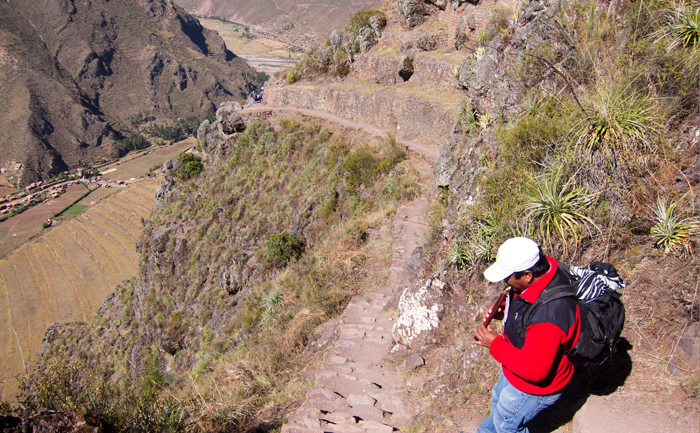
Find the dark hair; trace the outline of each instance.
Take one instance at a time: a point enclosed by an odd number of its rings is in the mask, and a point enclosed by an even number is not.
[[[545,255],[540,251],[540,255],[538,261],[530,268],[524,271],[514,272],[513,276],[517,279],[523,278],[522,277],[526,271],[530,271],[535,278],[539,278],[549,271],[550,267],[550,264]]]

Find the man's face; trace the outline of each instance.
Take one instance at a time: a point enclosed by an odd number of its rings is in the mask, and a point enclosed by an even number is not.
[[[527,289],[532,284],[533,280],[533,275],[531,271],[524,271],[520,278],[516,278],[514,273],[509,276],[509,277],[504,280],[504,282],[513,288],[516,292],[520,293]]]

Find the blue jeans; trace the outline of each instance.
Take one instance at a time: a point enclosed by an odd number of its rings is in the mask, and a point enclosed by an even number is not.
[[[501,371],[499,379],[492,391],[491,412],[478,428],[476,433],[529,433],[529,429],[525,425],[541,411],[556,402],[562,394],[560,393],[541,396],[524,393],[512,386]]]

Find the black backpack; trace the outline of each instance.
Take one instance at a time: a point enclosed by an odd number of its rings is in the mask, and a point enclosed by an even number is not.
[[[591,365],[600,365],[609,360],[614,352],[624,325],[625,317],[625,311],[620,292],[626,285],[619,275],[613,265],[600,262],[593,262],[588,268],[574,267],[568,268],[575,285],[560,285],[549,288],[542,293],[530,309],[525,323],[528,323],[529,316],[543,304],[566,297],[575,297],[578,303],[581,319],[581,331],[576,345],[565,353],[574,364],[586,366]]]

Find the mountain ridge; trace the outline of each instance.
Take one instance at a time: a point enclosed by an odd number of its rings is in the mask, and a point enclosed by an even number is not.
[[[124,154],[126,149],[121,140],[134,129],[129,119],[146,112],[157,122],[170,122],[179,117],[195,116],[201,119],[215,110],[217,105],[225,99],[245,97],[252,87],[253,70],[242,60],[229,51],[216,33],[203,28],[196,19],[168,1],[131,0],[116,3],[105,1],[88,2],[78,0],[65,3],[46,0],[38,4],[12,1],[3,3],[3,31],[9,43],[5,47],[7,62],[2,66],[4,75],[10,78],[2,90],[3,96],[15,101],[0,125],[1,132],[18,139],[4,141],[0,165],[5,168],[20,162],[24,169],[14,177],[23,185],[54,175],[67,169],[107,161]],[[29,93],[29,101],[21,102],[14,96]],[[25,43],[36,48],[22,48]],[[29,123],[26,128],[23,124],[25,117]],[[17,73],[28,69],[25,75]]]

